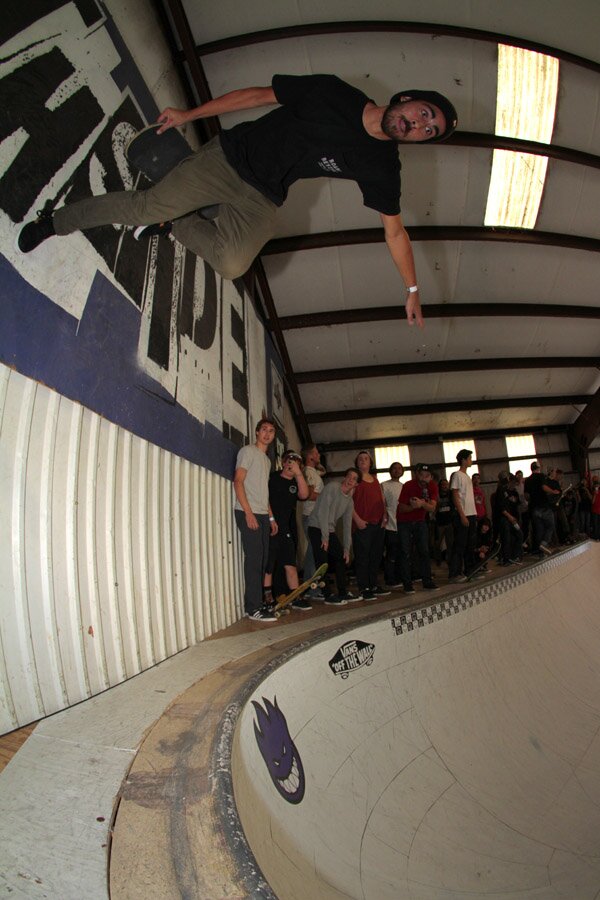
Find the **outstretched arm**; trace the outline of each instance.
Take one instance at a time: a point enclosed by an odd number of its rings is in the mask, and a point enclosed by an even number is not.
[[[157,121],[162,125],[157,131],[159,135],[169,128],[179,126],[196,119],[220,115],[227,112],[249,109],[278,103],[272,87],[251,87],[230,92],[190,110],[184,110],[169,107],[162,111]]]
[[[402,221],[400,215],[390,216],[380,213],[384,229],[386,243],[393,260],[407,288],[417,285],[415,266],[411,242]],[[416,324],[423,328],[424,322],[420,306],[419,291],[407,293],[406,304],[406,312],[409,325]]]

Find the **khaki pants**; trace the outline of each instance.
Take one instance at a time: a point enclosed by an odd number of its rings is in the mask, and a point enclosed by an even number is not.
[[[114,192],[85,199],[55,210],[54,227],[57,235],[65,235],[75,231],[111,224],[138,226],[173,220],[172,234],[185,247],[208,262],[223,277],[233,279],[245,273],[261,249],[274,233],[276,205],[242,179],[229,164],[216,137],[194,154],[183,161],[158,183],[147,190]],[[213,221],[206,221],[197,216],[196,209],[213,204],[220,204],[219,216]]]

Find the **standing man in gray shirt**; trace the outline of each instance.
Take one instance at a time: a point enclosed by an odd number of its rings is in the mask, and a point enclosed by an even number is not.
[[[318,496],[314,509],[308,520],[308,532],[312,547],[315,561],[317,567],[327,562],[335,567],[337,595],[326,595],[325,604],[342,605],[361,599],[347,592],[346,583],[346,566],[349,562],[352,533],[353,493],[361,477],[358,469],[352,467],[346,470],[343,482],[329,482]],[[336,526],[339,519],[343,520],[343,548],[336,534]]]
[[[276,617],[263,604],[263,579],[268,559],[270,535],[277,535],[278,527],[269,504],[268,484],[272,465],[266,453],[275,436],[276,428],[272,419],[261,418],[255,428],[256,440],[254,446],[245,446],[238,453],[234,478],[234,490],[236,497],[234,512],[236,523],[240,531],[244,553],[244,572],[245,584],[244,605],[246,613],[250,618],[259,621],[276,621]]]

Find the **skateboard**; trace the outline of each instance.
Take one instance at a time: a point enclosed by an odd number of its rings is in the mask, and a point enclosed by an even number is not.
[[[132,166],[146,176],[151,182],[155,183],[165,177],[168,173],[193,152],[186,140],[176,128],[171,128],[159,136],[156,132],[159,125],[153,124],[136,133],[128,143],[125,150],[127,159]]]
[[[480,573],[488,562],[498,557],[501,549],[501,545],[500,541],[496,541],[492,547],[488,555],[471,571],[467,577],[467,582],[470,582],[475,576]]]
[[[290,612],[288,606],[295,600],[300,597],[310,588],[314,589],[321,583],[321,579],[328,569],[328,564],[324,563],[315,571],[313,575],[288,594],[282,594],[277,597],[272,607],[272,611],[277,618]]]

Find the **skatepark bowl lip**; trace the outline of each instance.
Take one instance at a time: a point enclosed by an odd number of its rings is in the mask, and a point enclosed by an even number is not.
[[[551,876],[561,879],[553,869],[566,869],[575,858],[581,868],[587,865],[588,892],[577,893],[578,898],[593,898],[600,889],[600,839],[595,843],[593,853],[573,848],[577,841],[577,830],[572,821],[567,821],[563,829],[573,829],[573,840],[565,845],[558,823],[556,806],[548,806],[549,829],[555,827],[558,835],[554,844],[542,838],[545,824],[531,813],[528,822],[532,827],[530,835],[516,827],[527,814],[515,808],[515,821],[507,823],[498,812],[504,799],[490,789],[488,809],[470,790],[484,785],[477,780],[484,766],[474,773],[472,783],[465,785],[440,753],[440,747],[429,737],[428,726],[438,726],[437,737],[444,732],[439,729],[441,721],[423,720],[423,711],[436,704],[419,705],[410,691],[419,693],[419,701],[435,696],[437,702],[443,694],[432,694],[432,687],[441,687],[428,680],[435,674],[435,663],[425,661],[441,655],[448,662],[460,658],[472,664],[456,677],[479,674],[466,650],[473,650],[477,641],[483,639],[482,648],[494,652],[496,643],[500,644],[487,674],[494,685],[494,664],[503,665],[502,651],[509,649],[516,657],[525,645],[512,649],[519,635],[538,637],[540,631],[532,628],[546,621],[548,626],[539,639],[544,642],[538,658],[532,650],[518,658],[537,657],[529,670],[533,681],[518,681],[518,672],[510,673],[504,687],[528,686],[533,694],[540,683],[535,681],[535,664],[542,666],[554,640],[569,640],[571,633],[566,633],[567,623],[580,621],[575,614],[589,599],[573,596],[573,591],[563,591],[564,601],[560,597],[560,580],[581,578],[586,566],[600,568],[600,553],[595,545],[588,541],[560,552],[542,561],[478,585],[465,585],[457,591],[428,603],[385,612],[375,611],[359,619],[311,631],[304,639],[286,638],[240,659],[241,669],[235,673],[228,690],[222,691],[219,685],[209,686],[210,679],[219,678],[220,669],[186,691],[173,703],[171,724],[179,719],[180,735],[153,734],[169,711],[153,726],[139,750],[137,760],[147,744],[153,740],[164,759],[165,771],[173,773],[173,758],[167,750],[175,748],[175,767],[182,758],[176,754],[183,748],[189,777],[179,777],[174,786],[172,776],[164,811],[167,851],[181,853],[180,858],[169,862],[175,878],[172,887],[152,896],[245,897],[279,898],[320,897],[402,898],[474,898],[502,892],[504,898],[519,897],[569,898],[576,895],[559,891],[571,888],[565,884],[556,888]],[[452,798],[436,821],[438,825],[453,804],[460,813],[477,811],[480,816],[479,822],[472,825],[471,833],[490,831],[492,843],[496,839],[503,844],[497,857],[489,856],[490,872],[468,874],[478,887],[444,885],[434,880],[441,874],[438,867],[429,882],[420,882],[407,874],[402,883],[391,885],[389,873],[377,870],[381,863],[376,861],[366,873],[361,869],[363,844],[368,826],[356,825],[359,816],[351,814],[351,801],[369,812],[362,818],[368,822],[375,806],[373,796],[381,798],[400,772],[395,761],[381,774],[378,769],[387,767],[381,756],[365,779],[365,772],[344,776],[347,782],[355,777],[365,783],[356,785],[360,795],[349,798],[343,780],[324,803],[328,786],[350,760],[350,769],[355,765],[353,754],[371,756],[364,742],[365,731],[360,731],[368,719],[371,729],[367,736],[374,752],[381,753],[376,744],[389,738],[385,733],[386,728],[397,729],[403,744],[416,743],[406,753],[405,772],[422,759],[425,769],[437,771],[432,777],[439,780],[438,793],[429,797],[429,810],[423,810],[422,818],[412,836],[412,841],[430,809],[444,805],[444,795],[453,791]],[[288,802],[271,777],[260,751],[256,728],[265,724],[252,700],[269,710],[269,702],[274,702],[287,719],[291,737],[299,749],[306,775],[306,798],[296,803]],[[582,754],[579,763],[571,765],[564,735],[558,727],[556,738],[552,737],[539,702],[539,719],[533,712],[528,746],[520,750],[542,770],[533,789],[547,786],[543,779],[545,773],[550,780],[552,767],[565,770],[576,781],[580,773],[578,767],[586,754]],[[204,808],[190,785],[194,778],[198,779],[199,767],[192,763],[189,753],[196,753],[199,742],[197,733],[191,740],[190,723],[203,722],[207,772]],[[311,839],[321,849],[326,837],[322,830],[328,816],[334,816],[336,803],[342,819],[320,857],[333,861],[334,870],[317,871],[315,847],[309,847]],[[198,718],[191,692],[205,684],[205,695],[199,702],[222,700],[221,708],[212,710],[218,719],[211,723]],[[566,661],[560,673],[548,671],[546,676],[554,690],[547,689],[543,699],[555,704],[564,703],[568,690],[558,679],[565,676]],[[120,893],[116,881],[113,888],[113,863],[118,846],[120,818],[127,795],[125,788],[116,818],[111,863],[111,896],[117,900],[120,896],[137,897],[135,893]],[[356,663],[353,671],[344,670],[341,653],[354,640],[362,641],[363,654]],[[525,698],[513,694],[510,699],[518,706],[515,728],[521,738],[527,728],[522,715],[527,709]],[[453,849],[458,855],[479,863],[485,857],[484,838],[478,850],[458,845]],[[573,707],[586,708],[589,718],[600,719],[600,705],[575,695],[571,697]],[[341,764],[335,757],[336,728],[344,732],[343,739],[352,745]],[[513,879],[503,887],[493,880],[500,875],[500,856],[514,854],[504,866]],[[415,783],[402,787],[406,797],[419,784],[432,790],[426,779],[429,775],[416,773]],[[354,692],[363,702],[362,710],[340,704],[340,697],[353,698]],[[324,770],[330,765],[337,767],[334,772],[315,773],[313,766],[318,758],[325,761]],[[209,826],[199,836],[193,830],[199,822],[209,819]],[[131,845],[126,841],[121,853],[121,864],[126,856],[131,860]],[[520,886],[513,881],[516,869],[523,872],[524,883]],[[405,858],[399,848],[387,847],[396,860]],[[331,809],[321,817],[315,797]],[[353,714],[362,715],[362,721],[354,725],[354,740],[350,719]],[[377,849],[377,834],[367,834],[371,849]],[[310,796],[311,809],[305,814],[309,817],[302,824],[303,808]],[[373,701],[376,695],[387,708],[379,711]],[[507,708],[504,712],[504,725],[510,709],[509,699],[502,695]],[[495,746],[486,748],[492,754],[497,753],[496,762],[503,760]],[[477,707],[472,714],[470,726],[483,711]],[[564,602],[569,602],[569,616],[563,620]],[[600,806],[596,787],[596,800],[588,799],[588,805]],[[491,703],[487,713],[489,722],[494,719]],[[402,686],[412,672],[413,681],[410,686]],[[449,695],[457,699],[458,686],[454,686]],[[126,818],[121,829],[123,835],[131,820]],[[292,877],[303,886],[295,889],[291,881]],[[534,733],[536,726],[544,736],[537,739]],[[151,874],[144,869],[147,884],[151,883]],[[235,666],[227,663],[221,670],[232,670]],[[541,804],[540,797],[534,799],[532,808]],[[527,772],[521,778],[528,783],[531,773]],[[387,812],[380,810],[380,826]],[[454,727],[459,733],[464,726],[459,722]],[[592,769],[581,769],[593,779]],[[199,812],[193,813],[194,802],[199,803]],[[310,682],[312,678],[319,691],[313,691]],[[578,673],[581,683],[583,667],[582,661]],[[336,861],[333,856],[339,849],[340,859]],[[509,782],[500,780],[499,790]],[[309,820],[317,810],[317,821]],[[469,687],[469,681],[463,681],[462,688]],[[350,846],[344,846],[344,839],[350,839]],[[420,837],[422,854],[425,838]],[[568,796],[564,808],[570,810]],[[600,652],[596,673],[600,671]],[[450,739],[445,749],[452,748]],[[539,695],[531,700],[542,701]],[[189,853],[194,859],[183,858]],[[179,820],[174,826],[174,814]],[[580,737],[586,732],[582,726]],[[593,683],[588,693],[593,694]],[[589,879],[595,879],[593,888]],[[368,783],[373,774],[373,784]]]

